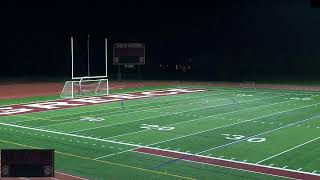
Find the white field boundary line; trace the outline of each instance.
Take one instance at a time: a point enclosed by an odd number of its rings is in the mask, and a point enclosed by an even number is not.
[[[41,129],[23,126],[5,123],[0,122],[0,125],[18,128],[31,130],[43,132],[56,134],[63,135],[80,138],[89,139],[99,141],[106,142],[123,145],[136,147],[140,147],[151,148],[148,146],[146,146],[129,143],[121,142],[110,140],[97,138],[84,136],[80,135],[73,134],[60,132],[56,131]],[[304,106],[297,108],[272,114],[267,115],[267,116],[271,116],[276,114],[280,114],[286,112],[293,111],[291,110],[301,109],[307,107],[314,106],[320,104],[320,103],[318,103],[316,104]],[[178,138],[174,138],[169,140],[158,142],[150,145],[152,145],[159,144],[165,142],[171,141],[176,139]],[[200,132],[196,133],[195,133],[185,136],[177,137],[180,138],[181,138],[193,135],[195,134],[199,134]],[[245,121],[233,124],[240,124],[238,123],[248,122],[248,120]],[[214,129],[205,130],[208,131],[212,130],[217,129],[217,128],[212,128]],[[223,126],[219,127],[218,128],[223,128]],[[266,117],[264,116],[263,116],[259,118]],[[226,126],[230,126],[232,125],[228,125]]]
[[[176,123],[168,124],[164,126],[169,126],[181,124],[187,123],[199,120],[200,119],[205,119],[219,116],[229,114],[236,113],[238,112],[250,110],[259,108],[264,107],[270,106],[283,103],[289,102],[295,100],[288,100],[286,101],[285,101],[274,103],[258,106],[250,108],[242,109],[234,111],[232,111],[224,113],[217,114],[204,117],[192,119],[187,121],[184,121]],[[150,130],[146,129],[144,130],[138,131],[124,134],[108,137],[106,138],[109,139],[110,139],[127,135],[132,134],[134,134],[147,131],[152,131]]]
[[[300,171],[289,169],[272,166],[268,166],[264,165],[251,163],[247,162],[233,160],[216,157],[200,155],[199,154],[195,154],[184,152],[172,150],[157,148],[152,147],[148,149],[152,149],[165,151],[177,153],[184,155],[191,156],[195,156],[202,157],[210,159],[228,161],[226,162],[231,162],[236,163],[249,165],[261,167],[273,169],[281,170],[298,173],[307,174],[311,175],[320,176],[320,174],[312,173],[304,171]],[[193,161],[190,162],[201,163],[202,163],[204,162]],[[162,156],[165,157],[174,159],[178,159],[176,158],[168,157],[166,156]],[[230,167],[220,166],[223,167],[228,168]],[[256,171],[248,171],[250,172],[254,172]],[[214,164],[210,164],[208,165],[212,165]],[[204,163],[204,164],[208,164],[206,163]],[[255,172],[257,173],[259,173],[259,172]],[[156,154],[151,154],[154,155]],[[181,159],[184,160],[186,159]],[[190,160],[185,160],[188,161]],[[243,170],[246,171],[248,170]],[[147,152],[146,154],[148,154]],[[214,166],[216,166],[215,164]],[[219,166],[218,164],[217,166]],[[232,167],[231,169],[233,169]],[[269,173],[268,175],[270,175]],[[287,176],[286,178],[288,178]]]
[[[159,109],[171,107],[176,106],[181,106],[185,105],[185,102],[181,102],[183,103],[176,103],[172,105],[170,105],[158,107],[151,108],[147,109],[146,107],[135,109],[134,110],[134,111],[127,112],[116,114],[109,115],[105,116],[102,116],[107,118],[109,117],[120,116],[122,116],[120,115],[135,113],[143,111],[148,111],[151,109]],[[58,123],[50,125],[38,126],[39,127],[47,127],[64,124],[68,124],[72,123],[79,122],[78,118],[77,120],[66,122]],[[69,114],[67,116],[78,114],[93,113],[91,112],[102,111],[106,111],[104,110],[97,110],[95,111],[87,111],[79,113]],[[223,98],[215,98],[211,100],[213,101],[225,99],[229,99],[225,97]],[[93,116],[108,114],[109,113],[97,113]],[[62,120],[64,121],[68,120],[77,119],[74,117],[71,118]],[[192,101],[190,99],[190,103],[186,104],[188,105],[191,105]],[[47,120],[47,119],[50,120],[47,118],[42,118],[40,119]],[[210,95],[206,96],[203,97],[210,97]],[[200,98],[198,97],[193,97],[196,98]],[[31,120],[26,120],[29,121],[33,121]],[[130,106],[134,106],[136,105],[132,105]],[[33,117],[28,116],[31,118]],[[128,107],[127,105],[126,108]],[[119,108],[121,107],[116,107]],[[64,116],[59,116],[62,117]],[[109,108],[108,110],[110,110]],[[59,121],[61,121],[60,119]]]
[[[257,162],[257,164],[259,164],[263,162],[273,158],[281,155],[293,150],[303,146],[310,143],[315,141],[319,139],[320,139],[320,137],[316,137],[318,138],[315,138],[306,142],[291,148],[279,153],[264,159]]]
[[[225,168],[231,169],[248,172],[253,173],[266,175],[278,177],[290,179],[294,179],[295,180],[295,178],[293,178],[282,176],[274,175],[260,172],[247,170],[224,166],[215,164],[211,164],[203,162],[198,161],[194,161],[186,159],[181,159],[184,161],[201,164],[212,166],[220,167]],[[150,148],[153,149],[167,151],[171,152],[180,153],[182,154],[180,155],[188,155],[192,156],[192,154],[183,152],[175,151],[168,150],[164,149]],[[143,154],[157,156],[172,159],[178,159],[176,158],[170,157],[157,154],[153,154],[142,152],[137,152]],[[204,157],[210,159],[215,159],[229,161],[229,160],[220,158],[216,158],[208,156],[206,156],[196,155],[199,157]],[[235,163],[243,164],[245,164],[239,161],[234,161],[230,160]],[[276,169],[275,168],[267,166],[265,167],[270,168]],[[286,170],[290,170],[288,169],[283,169]],[[298,171],[301,172],[303,171]],[[252,165],[254,165],[253,163]]]
[[[236,103],[230,103],[222,105],[212,106],[207,107],[203,108],[196,109],[184,111],[179,112],[175,113],[172,113],[164,115],[148,118],[139,119],[131,121],[128,121],[120,123],[110,125],[100,126],[84,129],[79,130],[70,132],[68,133],[73,133],[85,131],[90,130],[101,128],[113,126],[128,123],[135,122],[144,120],[149,119],[157,118],[167,116],[178,114],[186,113],[191,112],[207,109],[218,107],[220,107],[229,105],[240,104],[242,103],[253,102],[268,99],[284,96],[286,95],[282,95],[280,96],[274,96],[263,98],[257,99],[246,101],[244,101]],[[207,117],[202,117],[204,118],[208,118],[213,116],[206,116]],[[236,112],[238,111],[234,111],[232,112]],[[200,119],[202,119],[201,118],[197,118]],[[216,115],[212,115],[214,116]]]
[[[179,139],[191,136],[198,134],[223,128],[232,126],[246,122],[254,121],[254,120],[262,118],[279,114],[288,112],[299,109],[304,108],[310,106],[316,106],[314,105],[307,105],[309,106],[305,106],[298,108],[296,108],[288,110],[275,113],[250,119],[243,121],[226,125],[209,129],[190,134],[185,135],[170,139],[158,142],[146,145],[146,147],[149,147],[163,143]],[[112,156],[128,152],[133,150],[135,149],[128,149],[130,150],[126,150],[118,152],[113,154],[109,154],[104,156],[97,157],[96,159],[100,159],[106,157]],[[136,133],[146,131],[151,131],[149,130],[141,130],[143,131],[138,131],[136,132],[119,135],[117,136],[121,136]],[[274,103],[270,105],[278,104],[280,103]],[[113,138],[111,137],[105,138],[108,139]],[[186,123],[184,122],[180,122],[180,124],[182,123]],[[289,100],[292,101],[296,101],[294,100]],[[173,124],[172,124],[170,125],[175,125]],[[285,102],[287,102],[286,100]],[[279,102],[281,103],[283,102]],[[266,106],[265,104],[264,106]],[[175,124],[177,124],[176,122]],[[167,126],[169,126],[168,124]],[[114,137],[116,136],[112,136]]]
[[[292,109],[271,114],[262,116],[255,118],[254,118],[239,122],[230,124],[223,126],[218,127],[194,133],[170,139],[158,142],[147,145],[145,146],[148,147],[164,143],[183,138],[199,134],[206,132],[213,131],[211,130],[221,129],[227,127],[228,127],[240,124],[247,122],[253,121],[254,120],[271,116],[288,112],[308,107],[313,106],[320,104],[320,103],[318,103],[316,104],[304,106],[297,108]],[[132,150],[127,150],[123,151],[113,154],[114,155],[120,154],[134,150],[135,149],[130,149]],[[102,156],[95,159],[100,159],[106,157],[113,156],[111,155],[105,155],[107,156]],[[208,151],[210,150],[207,150],[199,152],[196,154],[200,154]],[[253,136],[243,139],[245,140],[251,138]],[[221,145],[223,146],[231,144],[232,143],[227,143],[229,144]],[[233,141],[232,145],[234,143]],[[213,148],[209,149],[212,150],[212,149]]]
[[[251,138],[252,138],[269,133],[283,129],[291,126],[305,122],[313,119],[318,118],[320,117],[320,115],[318,115],[308,118],[292,123],[288,124],[284,126],[282,126],[278,128],[263,132],[246,138],[229,143],[219,146],[214,147],[203,151],[199,152],[199,154],[209,151],[225,147],[233,144],[238,144],[236,143],[242,142]]]

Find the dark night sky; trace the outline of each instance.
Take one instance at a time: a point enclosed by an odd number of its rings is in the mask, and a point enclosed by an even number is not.
[[[281,77],[302,78],[320,78],[320,54],[320,8],[311,8],[309,0],[221,0],[206,4],[151,2],[138,3],[133,1],[127,3],[122,1],[99,3],[70,1],[66,2],[40,3],[11,1],[4,6],[5,19],[2,28],[6,31],[2,35],[4,42],[4,53],[1,59],[0,77],[29,75],[48,76],[64,76],[69,75],[70,58],[69,39],[70,33],[77,34],[85,34],[89,33],[98,38],[102,38],[108,34],[110,42],[121,40],[134,40],[146,42],[147,48],[147,64],[143,67],[144,77],[157,78],[166,78],[157,66],[161,63],[174,65],[191,56],[193,71],[182,76],[200,79],[222,80],[267,78],[272,79]],[[182,78],[175,71],[169,72],[171,79]],[[153,75],[155,71],[159,71],[158,76]]]

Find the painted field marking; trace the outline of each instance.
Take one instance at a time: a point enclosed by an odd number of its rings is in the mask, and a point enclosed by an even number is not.
[[[244,168],[240,168],[243,166],[248,166],[248,165],[253,167],[264,168],[271,170],[279,170],[291,173],[298,173],[294,175],[301,174],[299,175],[308,176],[306,177],[312,176],[313,178],[318,177],[320,177],[320,175],[308,172],[286,169],[281,168],[272,166],[272,167],[268,166],[250,163],[246,162],[238,161],[227,159],[212,157],[205,156],[196,154],[192,154],[183,152],[169,150],[165,150],[156,148],[150,148],[148,149],[161,151],[165,152],[176,153],[180,155],[181,157],[185,157],[185,159],[181,159],[181,160],[186,161],[215,166],[233,169],[261,174],[265,174],[279,177],[283,177],[291,179],[297,179],[297,178],[285,176],[283,175],[270,174],[270,171],[266,172],[261,172]],[[164,155],[156,153],[151,153],[143,151],[140,151],[138,148],[134,151],[141,153],[169,158],[173,160],[171,161],[175,161],[180,158],[177,157],[172,157],[168,155]],[[187,158],[191,158],[193,157],[197,158],[197,157],[209,159],[217,161],[223,162],[223,164],[207,163],[208,162],[196,161],[191,159],[187,159]],[[235,164],[241,165],[242,166],[237,166],[235,167],[230,165],[230,163]],[[230,166],[228,166],[224,163],[229,163]]]
[[[18,125],[9,124],[0,122],[1,125],[15,127],[19,128],[32,130],[44,132],[53,133],[57,134],[70,136],[75,137],[90,139],[100,141],[108,142],[118,144],[131,146],[138,147],[147,147],[145,146],[144,146],[133,144],[110,140],[102,139],[91,137],[86,136],[78,135],[67,133],[60,132],[48,130],[35,128],[22,126]],[[131,150],[132,149],[128,150],[117,153],[118,154],[130,151],[133,151]],[[101,158],[100,156],[99,160]],[[68,140],[71,141],[73,140]],[[109,156],[111,155],[106,155]],[[49,135],[48,137],[50,137]],[[115,153],[114,155],[116,155]],[[104,157],[106,157],[105,155]]]
[[[244,121],[231,124],[223,126],[210,129],[186,135],[171,139],[163,141],[156,143],[150,145],[153,145],[158,144],[175,140],[187,137],[194,135],[199,134],[206,132],[231,126],[239,124],[246,122],[250,122],[250,121],[262,118],[271,116],[288,112],[293,111],[298,109],[302,109],[308,107],[316,105],[314,104],[315,105],[310,105],[304,106],[297,108],[289,109],[291,110],[281,111],[279,112],[266,115],[255,118],[249,119]],[[200,152],[199,153],[199,154],[202,153],[215,149],[236,143],[247,139],[250,138],[264,134],[268,132],[272,132],[292,125],[310,120],[315,118],[320,117],[320,115],[318,115],[318,116],[306,119],[281,127],[271,130],[267,131],[263,133],[260,133],[256,135],[248,137],[238,141],[236,141],[219,146]],[[320,104],[320,103],[316,103],[319,104]]]
[[[247,139],[250,138],[256,137],[261,135],[276,131],[280,130],[281,129],[296,125],[297,124],[305,122],[311,120],[315,118],[319,118],[320,116],[320,115],[319,115],[309,118],[304,119],[300,121],[295,122],[284,126],[282,126],[278,128],[263,132],[249,137],[244,139],[235,141],[233,142],[218,146],[212,148],[199,152],[199,154],[209,151],[225,147],[231,145],[236,144],[240,142],[242,142]]]
[[[184,96],[184,95],[186,96],[188,94],[181,94],[178,96],[173,96],[171,97],[176,97],[169,100],[151,102],[139,103],[131,105],[127,105],[126,107],[133,107],[139,105],[144,105],[156,103],[161,103],[165,102],[178,101],[187,99],[195,99],[200,97],[181,97]],[[117,106],[115,107],[111,107],[110,108],[109,103],[104,103],[100,104],[96,104],[96,107],[97,105],[99,109],[101,105],[101,109],[97,110],[82,112],[72,113],[68,113],[67,117],[68,116],[75,115],[86,113],[90,113],[102,111],[109,110],[118,109],[122,109],[122,108]],[[212,97],[220,95],[225,95],[232,94],[232,92],[228,93],[223,93],[204,95],[205,96],[201,95],[200,96],[206,97]],[[155,100],[153,98],[146,98],[142,99],[136,99],[137,101],[141,101],[143,102],[147,100],[150,101],[151,101],[151,99]],[[50,116],[49,118],[65,117],[67,115],[60,115],[58,116]],[[203,92],[199,92],[196,94],[205,93],[209,91],[205,91]],[[105,113],[95,113],[98,114],[107,114]],[[139,108],[135,110],[139,110],[144,108]],[[156,97],[154,98],[159,98],[160,97]],[[74,118],[70,118],[68,119],[72,119]],[[175,98],[178,97],[179,97],[179,98]],[[125,114],[127,113],[122,113]],[[42,118],[45,119],[47,118]],[[142,90],[141,92],[143,92]],[[195,95],[194,93],[193,95]],[[163,95],[162,97],[164,97]],[[106,106],[106,110],[105,108]]]
[[[304,143],[298,145],[286,150],[274,155],[264,159],[257,162],[257,164],[259,164],[263,162],[273,158],[281,155],[293,150],[303,146],[319,139],[320,139],[320,137],[316,137],[318,138],[315,138]]]
[[[294,101],[292,100],[287,100],[289,101],[284,101],[270,104],[259,106],[258,106],[251,108],[243,109],[229,112],[217,114],[209,116],[202,117],[180,122],[166,125],[167,126],[171,126],[181,124],[187,123],[199,120],[200,119],[205,119],[210,118],[227,114],[230,114],[243,111],[259,108],[267,106],[269,106],[286,102],[290,101]],[[137,131],[123,134],[113,136],[106,138],[108,139],[124,136],[131,134],[134,134],[142,132],[148,131],[150,130],[139,130],[141,131]],[[233,124],[239,124],[245,121],[240,121],[238,122]]]
[[[147,145],[144,147],[149,147],[167,142],[183,138],[198,134],[205,132],[214,130],[223,128],[228,127],[246,122],[252,121],[253,120],[258,119],[283,113],[288,112],[295,110],[300,109],[311,106],[315,106],[313,105],[306,105],[308,106],[303,106],[301,107],[288,110],[275,113],[251,119],[240,122],[230,124],[223,126],[218,127],[206,130],[195,133],[190,134],[182,136],[175,138],[170,139],[158,142]],[[114,155],[109,155],[109,154],[105,156],[98,157],[98,159],[111,156],[120,154],[128,152],[133,150],[135,149],[131,149],[127,150],[113,154]],[[235,142],[225,144],[220,146],[222,147],[233,144],[239,141],[233,141]],[[201,154],[208,151],[212,150],[213,148],[206,150],[196,153],[197,154]],[[246,138],[242,140],[240,140],[239,142],[248,139]],[[160,146],[155,146],[158,148],[160,148]],[[221,147],[219,146],[218,146],[214,148],[216,148]],[[248,137],[251,138],[252,136]],[[294,101],[293,99],[292,101]],[[279,129],[278,127],[277,129]]]
[[[92,158],[84,156],[77,155],[60,151],[55,150],[55,153],[61,154],[67,156],[73,157],[81,159],[93,161],[106,164],[118,166],[133,169],[148,172],[152,173],[159,174],[166,176],[170,176],[183,179],[192,180],[196,180],[196,179],[188,177],[178,175],[169,173],[166,172],[166,173],[158,171],[155,171],[138,167],[134,166],[117,163],[108,161],[96,160]],[[0,142],[2,142],[15,145],[31,148],[38,149],[42,149],[39,147],[37,147],[23,144],[19,143],[2,140],[0,138]]]
[[[236,104],[240,104],[244,103],[251,102],[268,99],[284,96],[286,95],[282,95],[280,96],[274,96],[263,98],[246,101],[241,102],[237,103],[233,103],[218,105],[206,107],[205,108],[201,108],[190,110],[173,113],[157,116],[152,117],[148,118],[138,119],[137,120],[127,121],[119,123],[108,125],[100,126],[74,131],[69,132],[69,133],[73,133],[85,131],[95,129],[101,128],[114,126],[117,125],[129,123],[134,122],[141,121],[149,119],[157,118],[162,117],[173,115],[176,115],[188,112],[199,111],[199,110],[210,109],[210,108],[226,106]],[[213,117],[217,115],[212,115],[214,116],[208,116],[197,118],[195,119],[199,119]],[[294,100],[289,100],[287,101],[281,101],[284,102],[292,101]],[[175,125],[176,123],[174,124],[168,124],[171,125]],[[258,107],[262,107],[263,106],[258,106]],[[236,112],[238,111],[234,111],[232,112]],[[258,108],[257,107],[253,107],[256,108]],[[44,126],[39,126],[42,127]],[[264,106],[266,105],[262,105]],[[46,127],[48,127],[47,125]],[[144,129],[143,131],[145,131]],[[139,132],[141,132],[140,130]]]
[[[75,137],[88,139],[107,142],[118,144],[131,146],[136,147],[146,147],[148,146],[144,146],[133,144],[125,143],[109,140],[96,138],[92,137],[88,137],[79,135],[72,134],[59,132],[55,131],[41,129],[16,125],[4,123],[0,123],[2,125],[6,126],[19,128],[32,130],[45,132],[57,134],[70,136]],[[278,114],[290,111],[307,107],[316,105],[314,104],[315,105],[310,105],[304,106],[297,108],[296,108],[289,110],[276,113],[268,115],[266,116],[272,116],[270,115]],[[178,138],[174,138],[170,140],[165,140],[167,141],[165,142],[170,141],[177,139]],[[163,143],[164,141],[162,142],[158,142],[151,145]],[[178,137],[179,139],[184,137]],[[229,126],[231,125],[226,125]],[[218,127],[221,128],[223,127]],[[236,124],[238,124],[237,122]],[[215,127],[214,129],[216,129]],[[189,134],[188,136],[190,136]]]
[[[147,107],[143,107],[143,108],[134,109],[134,111],[127,112],[110,115],[104,116],[102,117],[107,117],[120,116],[126,114],[133,113],[137,113],[139,109],[140,110],[142,111],[146,111],[150,110],[145,108]],[[79,121],[77,120],[73,121],[71,121],[59,123],[49,125],[39,126],[37,127],[47,127],[59,125],[64,124],[76,123]],[[180,102],[182,103],[178,103],[171,105],[163,106],[155,108],[154,109],[168,108],[168,107],[184,105],[186,103],[184,102]],[[67,116],[77,114],[83,114],[95,112],[96,111],[88,111],[80,113],[68,114]],[[109,113],[98,113],[94,114],[97,115],[101,116]],[[63,121],[69,120],[76,119],[76,117],[71,117],[73,118],[64,119]],[[218,100],[225,99],[227,98],[219,98],[215,99],[211,99],[214,100]],[[106,111],[104,110],[95,110],[98,111]],[[45,120],[48,118],[43,118],[41,119]],[[189,112],[187,111],[181,111],[184,112]],[[137,106],[135,105],[130,105],[133,106]],[[59,117],[63,117],[64,116],[59,116]],[[211,96],[213,95],[209,95],[207,96]],[[197,97],[193,97],[193,99],[195,98]],[[121,107],[116,107],[119,108]],[[110,110],[109,108],[108,110]],[[67,115],[63,115],[65,116]],[[163,114],[162,116],[164,116]],[[142,109],[144,110],[141,110]]]

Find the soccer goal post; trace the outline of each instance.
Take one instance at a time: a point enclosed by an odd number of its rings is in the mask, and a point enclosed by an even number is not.
[[[108,79],[92,79],[89,77],[84,77],[79,80],[67,81],[66,81],[64,86],[60,95],[62,99],[63,98],[73,98],[87,96],[91,96],[108,95],[109,93],[109,84]]]

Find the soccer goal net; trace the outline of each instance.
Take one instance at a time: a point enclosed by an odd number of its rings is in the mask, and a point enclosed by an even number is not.
[[[79,80],[73,81],[66,81],[62,91],[61,94],[61,98],[71,98],[87,96],[107,95],[109,94],[109,86],[108,79],[91,79],[84,77]]]

